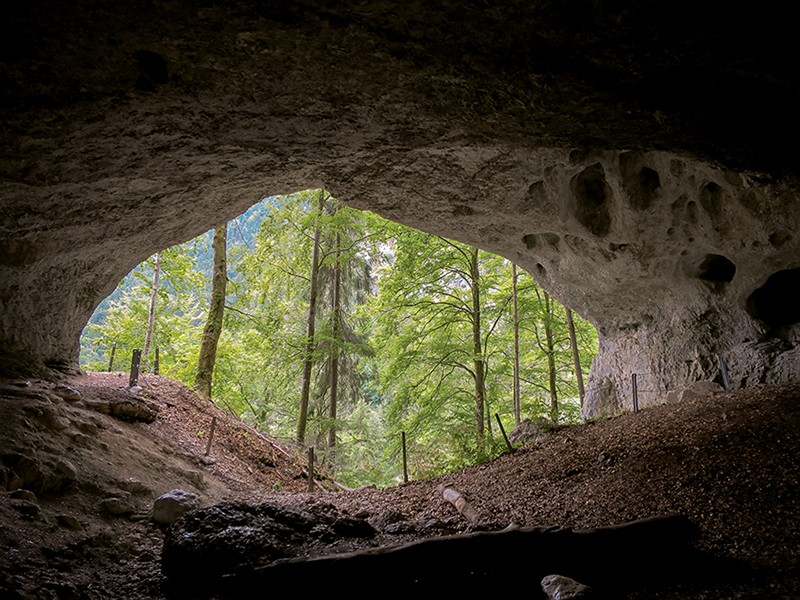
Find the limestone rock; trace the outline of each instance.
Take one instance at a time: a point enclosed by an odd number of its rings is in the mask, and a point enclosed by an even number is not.
[[[81,393],[73,387],[66,385],[57,385],[54,389],[55,394],[64,400],[71,402],[75,402],[81,400]]]
[[[199,506],[199,499],[197,495],[180,489],[175,489],[157,498],[154,503],[152,513],[152,520],[161,525],[169,525],[173,523],[188,512],[195,509]]]
[[[54,11],[44,7],[13,23],[15,55],[3,75],[4,132],[0,189],[0,371],[12,376],[54,376],[77,369],[80,334],[96,306],[134,265],[161,249],[186,240],[244,211],[264,196],[323,184],[341,201],[403,223],[500,253],[530,272],[542,287],[598,327],[601,348],[588,378],[584,414],[591,417],[631,407],[630,373],[649,378],[639,405],[662,403],[668,391],[716,376],[716,355],[727,350],[733,386],[798,379],[798,307],[790,301],[800,286],[800,216],[796,106],[800,88],[795,73],[791,5],[740,11],[700,8],[696,22],[715,22],[715,34],[681,26],[689,17],[630,0],[607,12],[590,4],[566,11],[558,2],[518,3],[510,10],[452,9],[449,3],[412,3],[398,19],[365,10],[363,2],[279,3],[282,9],[255,14],[246,7],[225,14],[226,32],[240,32],[220,44],[217,12],[154,3],[149,17],[130,23],[121,0],[111,0],[89,20],[78,3],[59,3]],[[759,341],[784,341],[778,356],[765,356]],[[329,98],[308,100],[324,72]],[[96,31],[126,31],[113,45]],[[569,60],[546,60],[569,47]],[[164,122],[173,124],[175,135],[164,136]],[[148,50],[159,30],[158,51]],[[204,119],[194,118],[201,98]]]
[[[591,598],[591,589],[587,586],[567,577],[559,575],[548,575],[542,579],[541,584],[542,589],[550,600],[581,600]]]
[[[152,496],[152,490],[146,485],[135,478],[129,477],[117,483],[119,488],[134,495]]]
[[[131,395],[127,397],[116,397],[97,400],[85,401],[86,406],[100,413],[109,415],[124,421],[134,421],[152,422],[158,417],[158,408],[156,404],[148,400]]]
[[[668,403],[679,402],[687,400],[693,400],[704,397],[719,392],[724,391],[721,385],[712,381],[698,381],[679,390],[673,390],[667,393],[666,400]]]
[[[136,507],[129,494],[124,492],[121,494],[113,497],[105,498],[98,503],[98,507],[100,511],[110,516],[123,516],[125,517],[133,515],[136,511]]]

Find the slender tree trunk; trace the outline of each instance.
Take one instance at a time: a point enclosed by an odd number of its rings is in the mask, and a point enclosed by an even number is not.
[[[154,333],[156,304],[160,275],[160,253],[155,254],[155,262],[151,292],[148,317],[148,321],[142,353],[145,365],[147,365],[151,343]]]
[[[203,333],[195,383],[195,388],[200,395],[211,400],[213,375],[219,338],[222,332],[227,281],[227,224],[223,224],[215,230],[212,244],[214,257],[213,261],[212,284],[211,297],[207,319]]]
[[[519,335],[518,295],[518,274],[516,265],[512,262],[512,290],[513,312],[513,411],[516,425],[520,425],[521,419],[520,366]]]
[[[321,229],[318,222],[315,228],[311,264],[310,285],[307,321],[306,342],[305,346],[302,384],[297,429],[297,441],[304,445],[308,418],[309,401],[313,364],[313,358],[315,343],[315,331],[316,309],[318,293],[320,241],[321,235]],[[318,201],[318,210],[321,215],[324,205],[324,191],[320,190]]]
[[[553,422],[558,422],[558,402],[556,382],[555,348],[554,347],[552,324],[553,319],[551,299],[547,293],[544,293],[545,307],[545,315],[544,324],[547,350],[550,396],[551,401],[550,406],[551,418]]]
[[[333,463],[333,457],[336,444],[336,426],[338,395],[339,367],[339,351],[341,332],[340,320],[341,302],[340,296],[341,284],[341,274],[340,253],[341,237],[337,232],[335,239],[335,259],[332,298],[332,333],[330,367],[330,395],[328,445]]]
[[[565,307],[566,314],[566,318],[568,326],[570,342],[573,358],[576,378],[581,406],[583,406],[584,396],[585,394],[580,356],[576,336],[574,321],[571,309]]]
[[[479,441],[483,441],[484,433],[485,381],[485,364],[483,353],[481,334],[481,309],[480,286],[480,277],[478,261],[478,248],[471,248],[471,263],[470,267],[472,304],[473,313],[472,317],[473,335],[473,365],[475,384],[475,413],[476,433]]]

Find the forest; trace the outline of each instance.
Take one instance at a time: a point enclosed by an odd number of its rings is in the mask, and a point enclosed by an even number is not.
[[[134,268],[99,306],[81,336],[81,368],[88,371],[128,370],[134,348],[142,351],[142,370],[180,380],[220,407],[272,437],[303,447],[312,447],[344,486],[391,485],[403,480],[402,446],[407,445],[407,475],[420,480],[492,458],[507,448],[502,432],[510,432],[524,419],[551,426],[579,423],[584,376],[598,348],[595,328],[539,288],[529,274],[506,259],[462,243],[419,231],[343,205],[323,189],[265,198],[242,215],[186,243],[163,250]]]

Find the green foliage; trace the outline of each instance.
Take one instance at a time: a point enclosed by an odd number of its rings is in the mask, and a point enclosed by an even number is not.
[[[498,413],[507,433],[512,430],[513,325],[511,315],[511,266],[504,258],[479,250],[475,273],[471,247],[433,236],[342,206],[329,196],[320,212],[317,189],[265,200],[229,224],[227,304],[214,375],[213,394],[215,402],[271,436],[288,440],[295,436],[305,348],[311,257],[315,226],[321,227],[320,292],[316,316],[318,325],[313,349],[314,377],[307,435],[324,458],[335,463],[337,479],[350,487],[364,484],[391,485],[402,478],[401,432],[406,431],[411,478],[433,476],[495,457],[506,449],[494,415]],[[211,261],[210,233],[163,252],[153,348],[160,348],[160,373],[192,385],[210,290]],[[523,418],[549,416],[550,399],[548,357],[552,354],[559,407],[558,423],[579,422],[580,408],[564,308],[544,295],[529,275],[521,272],[519,287],[522,408]],[[111,345],[117,343],[115,369],[128,370],[131,350],[143,345],[153,273],[152,258],[134,269],[100,306],[83,333],[81,355],[82,367],[91,370],[106,370]],[[596,352],[597,336],[591,325],[574,315],[584,373]],[[338,357],[339,378],[336,420],[329,418],[331,357]],[[482,369],[485,391],[480,432],[476,428],[477,368]],[[327,451],[327,433],[334,426],[336,434],[335,452]],[[341,281],[338,309],[334,310],[333,279]],[[480,350],[476,351],[473,325],[478,323]],[[545,324],[549,324],[553,344],[546,343]],[[472,302],[479,297],[478,312]]]

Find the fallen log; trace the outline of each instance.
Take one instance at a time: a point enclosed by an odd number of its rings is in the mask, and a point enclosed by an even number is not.
[[[233,573],[224,577],[224,595],[246,594],[247,589],[278,589],[282,586],[304,582],[321,591],[346,582],[363,582],[366,573],[370,581],[386,582],[395,592],[437,589],[468,592],[499,590],[499,585],[505,593],[517,589],[524,591],[547,574],[558,573],[585,583],[601,591],[611,586],[619,592],[621,580],[624,585],[643,580],[651,581],[660,576],[673,580],[705,563],[691,545],[699,536],[699,529],[685,517],[677,515],[650,518],[614,526],[576,531],[551,527],[511,528],[502,531],[461,534],[426,539],[400,545],[325,556],[282,559],[246,572]]]
[[[443,496],[444,500],[452,504],[465,519],[470,523],[474,525],[478,523],[479,515],[476,509],[456,490],[450,486],[439,485],[438,490]]]

